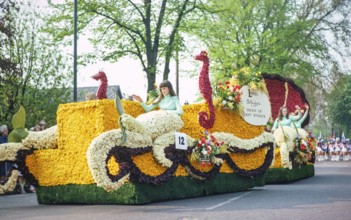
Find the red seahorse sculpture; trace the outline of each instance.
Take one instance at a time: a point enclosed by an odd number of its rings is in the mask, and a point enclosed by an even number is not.
[[[206,102],[208,106],[210,115],[208,115],[208,113],[203,111],[198,114],[199,116],[199,121],[200,125],[206,129],[208,129],[212,128],[215,120],[215,109],[212,100],[212,89],[209,78],[209,59],[206,51],[201,51],[200,54],[196,55],[195,58],[196,60],[203,61],[202,69],[201,69],[199,77],[199,85],[200,91]]]
[[[100,85],[96,93],[97,100],[98,99],[107,99],[107,93],[108,81],[106,75],[103,71],[99,71],[98,73],[92,76],[92,78],[96,80],[100,80]]]

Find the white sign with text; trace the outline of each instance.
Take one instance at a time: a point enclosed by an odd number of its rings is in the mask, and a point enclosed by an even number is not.
[[[175,145],[176,149],[187,150],[187,135],[184,133],[179,132],[175,132],[175,143],[176,143]]]
[[[249,88],[251,87],[247,86],[243,86],[241,90],[242,93],[241,98],[241,103],[244,108],[244,111],[242,116],[246,122],[250,123],[250,124],[258,126],[259,125],[266,125],[268,121],[271,114],[271,107],[268,95],[264,92],[261,90],[254,90]]]

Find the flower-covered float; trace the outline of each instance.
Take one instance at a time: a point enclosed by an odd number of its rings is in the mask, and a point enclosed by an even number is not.
[[[315,146],[315,139],[311,132],[293,126],[292,128],[288,127],[279,128],[274,133],[275,139],[277,146],[275,150],[274,162],[266,175],[266,183],[283,183],[290,182],[309,177],[314,176]],[[308,103],[304,91],[291,80],[278,75],[262,74],[269,95],[272,112],[272,119],[277,117],[281,106],[286,106],[290,112],[295,109],[295,105],[303,106],[304,104]],[[309,113],[308,115],[301,127],[303,127],[309,123]]]
[[[201,196],[213,194],[239,191],[266,184],[266,171],[274,169],[287,169],[280,158],[279,150],[275,149],[275,142],[273,134],[266,131],[264,125],[254,125],[245,121],[238,108],[226,108],[213,105],[212,90],[208,77],[209,60],[205,51],[196,57],[204,63],[199,78],[200,90],[206,102],[183,106],[183,117],[164,111],[153,111],[146,114],[139,103],[126,100],[119,101],[117,95],[115,101],[106,99],[64,104],[60,105],[57,114],[57,125],[41,132],[28,132],[20,138],[20,142],[0,145],[0,160],[16,161],[21,172],[36,188],[39,204],[68,203],[101,204],[139,204],[163,200]],[[19,173],[15,169],[7,185],[2,185],[4,193]],[[266,82],[269,93],[276,87],[270,87],[269,74],[260,79]],[[274,112],[276,108],[273,101],[269,108]],[[236,96],[238,87],[232,84]],[[279,81],[272,78],[272,84]],[[239,105],[238,100],[235,96],[234,101]],[[301,90],[297,94],[301,98]],[[296,91],[295,87],[289,91]]]

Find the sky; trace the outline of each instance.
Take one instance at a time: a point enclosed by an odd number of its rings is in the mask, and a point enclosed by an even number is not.
[[[138,94],[145,100],[147,93],[147,82],[146,75],[139,61],[127,57],[119,59],[116,63],[105,62],[97,60],[86,66],[79,65],[77,68],[77,87],[98,86],[100,83],[90,77],[95,74],[100,70],[104,71],[107,76],[109,85],[120,85],[121,91],[127,95]],[[197,77],[189,77],[189,73],[195,75],[201,70],[201,63],[194,60],[193,55],[194,56],[204,49],[204,45],[193,44],[194,53],[180,62],[179,93],[179,98],[182,104],[187,100],[190,104],[198,98],[199,90]],[[84,53],[92,52],[93,48],[87,39],[89,36],[78,36],[78,45],[77,43],[78,56]],[[171,71],[168,79],[173,85],[175,91],[176,89],[175,62],[173,62],[170,67]],[[35,3],[42,6],[47,6],[47,0],[36,0]],[[162,74],[157,74],[156,83],[158,84],[162,82]],[[60,3],[64,3],[64,0],[50,0],[55,4]],[[164,67],[161,62],[160,70],[163,70]],[[72,55],[73,53],[73,44],[72,46]],[[71,48],[67,48],[68,52]]]
[[[95,74],[100,70],[104,71],[107,76],[109,85],[120,85],[121,91],[127,95],[135,94],[140,96],[145,99],[147,92],[147,82],[146,75],[139,61],[126,57],[121,59],[117,62],[113,63],[98,61],[93,64],[85,66],[78,66],[77,75],[77,87],[94,86],[98,86],[100,83],[90,77]],[[195,73],[200,72],[201,66],[201,62],[191,62],[194,58],[189,56],[189,61],[180,62],[179,93],[179,98],[182,104],[186,101],[193,102],[197,99],[199,91],[198,82],[198,78],[194,77],[190,78],[187,73],[191,72]],[[89,51],[88,50],[91,46],[87,41],[81,40],[77,44],[78,50],[78,54]],[[171,71],[169,76],[169,80],[173,85],[175,91],[176,89],[175,62],[173,62],[170,67]],[[155,82],[158,84],[162,82],[162,74],[158,74]]]
[[[102,69],[107,75],[110,85],[120,85],[122,92],[127,95],[136,94],[145,99],[147,88],[147,82],[146,75],[139,61],[127,57],[119,59],[116,63],[103,62],[98,60],[86,66],[78,66],[77,81],[78,87],[93,86],[97,86],[100,84],[90,77]],[[188,73],[198,76],[202,63],[194,61],[193,56],[197,54],[202,50],[206,50],[205,46],[191,40],[186,43],[188,43],[190,48],[193,48],[193,53],[180,62],[180,89],[179,96],[181,103],[188,102],[193,102],[199,97],[198,77],[189,78]],[[88,36],[78,36],[78,55],[93,51],[93,48],[87,39]],[[170,67],[171,71],[169,78],[175,88],[175,63],[172,63]],[[47,0],[35,0],[36,3],[43,6],[47,5]],[[162,80],[162,76],[160,73],[157,77],[156,82],[158,85]],[[346,65],[351,67],[350,57],[343,57],[346,58]],[[61,3],[65,0],[50,0],[54,3]],[[164,69],[162,64],[161,64],[160,70]],[[73,53],[73,44],[72,46],[72,55]]]
[[[78,66],[77,77],[77,81],[78,87],[92,86],[98,86],[100,84],[89,76],[96,74],[99,70],[103,70],[106,74],[110,85],[120,85],[122,92],[128,95],[136,94],[141,96],[142,98],[146,97],[147,85],[147,80],[145,75],[139,62],[135,60],[128,58],[121,58],[117,63],[101,62],[99,61],[94,64],[83,67],[84,66]],[[196,99],[199,90],[198,85],[197,78],[190,78],[183,73],[180,77],[180,82],[179,97],[182,104],[186,101],[192,102]],[[174,69],[176,68],[174,64],[169,79],[173,85],[175,90],[175,82],[176,82]],[[158,85],[162,80],[162,76],[158,75],[156,82]],[[78,48],[86,46],[83,44],[78,42]],[[189,66],[185,66],[185,68],[194,68]],[[199,65],[196,66],[200,69]]]

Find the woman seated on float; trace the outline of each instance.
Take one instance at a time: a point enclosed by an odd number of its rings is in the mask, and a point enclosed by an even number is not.
[[[132,95],[133,100],[137,101],[141,103],[141,105],[146,112],[148,112],[158,107],[162,110],[165,110],[169,112],[172,112],[181,116],[183,113],[182,107],[180,103],[179,99],[174,91],[171,83],[167,80],[166,80],[159,84],[160,96],[150,105],[145,104],[141,98],[141,97],[136,95]]]
[[[300,110],[298,111],[298,115],[294,116],[290,115],[289,114],[287,107],[284,107],[286,106],[280,108],[278,116],[274,123],[273,127],[272,128],[273,133],[277,128],[282,126],[293,127],[292,122],[294,122],[300,119],[301,117],[300,107],[297,105],[295,106],[296,110]]]

